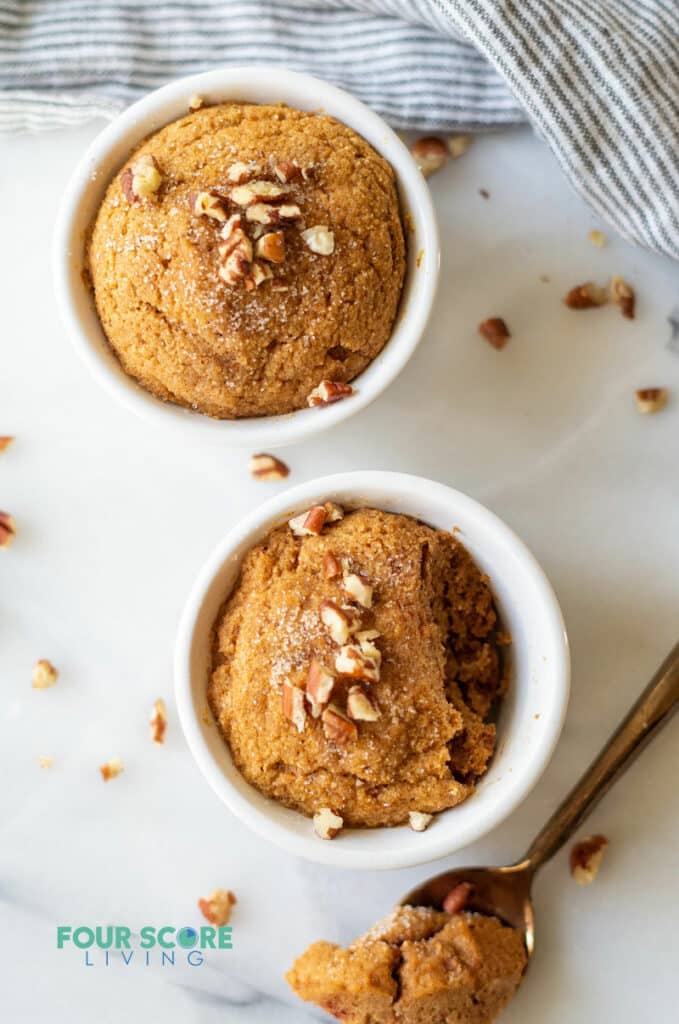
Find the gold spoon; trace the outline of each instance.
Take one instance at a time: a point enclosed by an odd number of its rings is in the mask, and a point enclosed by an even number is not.
[[[550,859],[576,831],[593,808],[641,750],[669,719],[679,703],[679,643],[677,643],[628,714],[601,752],[561,804],[535,839],[522,859],[508,867],[461,868],[438,875],[412,891],[400,902],[404,905],[427,906],[441,908],[447,895],[460,883],[471,883],[472,889],[465,905],[469,909],[495,916],[522,932],[529,958],[533,952],[535,943],[533,906],[531,896],[533,878],[540,867]]]

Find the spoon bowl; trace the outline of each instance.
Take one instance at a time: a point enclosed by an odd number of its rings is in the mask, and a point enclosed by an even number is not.
[[[534,949],[534,917],[531,893],[533,871],[529,862],[524,861],[507,867],[461,868],[445,872],[429,880],[406,895],[402,901],[402,905],[425,906],[440,910],[447,895],[458,885],[468,883],[472,887],[465,904],[465,909],[496,917],[522,934],[529,958]]]

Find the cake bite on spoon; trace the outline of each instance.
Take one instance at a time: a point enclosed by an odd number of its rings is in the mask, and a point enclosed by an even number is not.
[[[677,643],[604,748],[534,840],[522,860],[506,867],[460,868],[440,874],[408,893],[394,911],[345,949],[326,942],[313,943],[285,975],[295,993],[349,1024],[492,1024],[518,988],[535,947],[535,928],[531,889],[536,872],[567,842],[604,794],[675,711],[679,702],[679,647]]]

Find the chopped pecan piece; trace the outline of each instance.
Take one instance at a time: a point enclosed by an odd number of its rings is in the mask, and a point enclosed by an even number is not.
[[[356,725],[334,705],[329,705],[323,712],[321,718],[324,734],[329,741],[342,745],[347,743],[356,739],[358,735]]]
[[[45,689],[55,685],[58,679],[58,671],[48,659],[40,659],[35,663],[32,674],[32,687],[38,689]]]
[[[590,241],[595,247],[602,248],[606,245],[606,237],[603,232],[597,229],[591,229],[588,235]]]
[[[8,513],[0,511],[0,548],[8,548],[13,541],[16,534],[16,526],[14,518]]]
[[[356,635],[364,660],[375,664],[379,671],[382,661],[382,654],[372,641],[373,636],[376,632],[379,637],[378,631],[368,630]]]
[[[338,674],[344,677],[370,684],[379,681],[380,675],[380,664],[376,659],[366,655],[360,644],[344,644],[335,658],[335,668]]]
[[[252,244],[244,232],[241,214],[234,214],[226,222],[220,233],[223,241],[218,250],[222,262],[218,272],[220,277],[228,284],[235,285],[241,280],[251,280],[248,276],[253,256]]]
[[[452,159],[456,159],[465,154],[469,149],[474,141],[472,135],[468,134],[457,134],[448,137],[447,141],[448,151]]]
[[[136,202],[141,199],[152,199],[158,191],[162,183],[162,176],[157,162],[151,154],[143,154],[134,161],[131,166],[125,169],[121,176],[121,188],[126,199],[130,202]]]
[[[265,180],[255,180],[242,185],[234,187],[230,194],[232,200],[237,206],[247,207],[259,202],[273,202],[280,199],[286,195],[288,191],[284,186]]]
[[[228,218],[224,223],[220,231],[220,236],[223,240],[219,247],[220,258],[224,259],[231,253],[236,246],[247,240],[247,236],[245,233],[243,219],[241,213],[235,213]]]
[[[380,712],[372,702],[360,685],[354,685],[349,688],[347,699],[347,713],[350,718],[356,721],[377,721],[380,717]]]
[[[362,575],[355,573],[348,573],[343,576],[342,587],[343,591],[353,600],[366,609],[371,609],[373,600],[373,588]]]
[[[273,480],[280,480],[286,478],[289,474],[289,467],[283,462],[270,454],[260,453],[252,456],[249,461],[249,468],[252,475],[255,479],[266,481]]]
[[[239,281],[243,280],[247,286],[250,281],[254,287],[254,280],[247,277],[248,272],[250,268],[250,260],[247,255],[247,250],[245,246],[242,248],[238,247],[226,258],[224,262],[219,268],[218,273],[221,279],[231,286],[236,285]]]
[[[370,629],[362,631],[356,633],[356,638],[361,645],[363,645],[379,638],[382,634],[376,629]]]
[[[272,279],[273,275],[271,268],[265,264],[255,261],[252,265],[251,274],[249,280],[246,280],[246,288],[251,291],[251,286],[257,287],[266,281]]]
[[[122,773],[124,769],[121,761],[119,758],[115,757],[100,766],[100,772],[104,782],[109,781]]]
[[[511,335],[503,318],[495,317],[486,320],[479,324],[478,330],[482,337],[490,343],[495,349],[500,350],[504,348]]]
[[[414,831],[421,832],[425,831],[433,819],[434,815],[422,812],[410,811],[408,817],[410,826]]]
[[[655,413],[663,409],[667,404],[669,397],[669,389],[661,387],[653,387],[636,390],[635,395],[636,403],[638,412],[642,414],[650,414]]]
[[[325,579],[333,579],[340,575],[342,570],[340,563],[334,554],[330,550],[324,554],[322,566],[323,575]]]
[[[350,606],[341,607],[331,600],[321,600],[319,607],[320,619],[326,627],[333,641],[339,645],[346,644],[352,632],[360,623],[360,618]]]
[[[247,221],[266,226],[277,225],[283,223],[291,223],[301,218],[301,208],[295,204],[283,204],[279,206],[273,206],[263,203],[256,203],[246,208],[245,214]]]
[[[335,674],[314,658],[310,664],[305,686],[307,698],[312,707],[312,717],[318,717],[321,712],[321,708],[330,702],[336,679]]]
[[[278,264],[284,262],[285,258],[285,239],[283,231],[279,230],[274,232],[269,232],[261,236],[257,241],[255,247],[255,252],[256,256],[267,261]]]
[[[353,389],[351,385],[338,381],[324,380],[310,393],[307,399],[307,403],[309,407],[325,406],[341,400],[348,397],[353,394]]]
[[[274,173],[281,183],[286,184],[304,180],[304,171],[297,161],[293,160],[283,160],[277,163],[274,167]]]
[[[571,289],[563,299],[564,304],[570,309],[581,310],[599,307],[607,303],[609,298],[607,290],[598,286],[592,282],[586,282]]]
[[[321,808],[313,817],[313,826],[316,833],[321,839],[328,840],[332,840],[339,832],[343,826],[343,821],[342,817],[336,814],[329,808]]]
[[[452,915],[457,914],[466,908],[474,888],[473,884],[466,882],[462,882],[452,888],[445,898],[443,904],[443,910]]]
[[[242,185],[252,180],[253,177],[260,172],[260,166],[254,162],[245,162],[239,161],[230,166],[226,173],[226,180],[232,185]]]
[[[334,502],[328,501],[323,504],[326,512],[326,521],[329,523],[333,523],[341,521],[344,517],[344,509],[338,504]]]
[[[303,690],[299,687],[295,686],[287,680],[284,680],[282,687],[282,704],[284,717],[293,723],[300,734],[304,729],[306,721],[305,695]]]
[[[629,319],[633,319],[635,315],[635,306],[636,298],[635,293],[631,286],[619,275],[615,275],[612,279],[610,285],[610,291],[611,301],[619,307],[623,316]]]
[[[320,535],[327,518],[327,512],[324,506],[313,506],[312,508],[289,520],[288,524],[296,536],[315,535]]]
[[[448,148],[442,139],[435,137],[424,137],[419,139],[411,146],[411,153],[419,169],[426,178],[443,167],[448,160],[449,152]]]
[[[219,927],[227,925],[231,917],[232,909],[237,902],[235,895],[230,890],[216,889],[208,899],[200,898],[198,901],[198,906],[202,914],[208,922]]]
[[[151,714],[150,719],[151,737],[153,742],[157,744],[163,744],[167,727],[167,715],[165,702],[162,698],[158,698],[154,703]]]
[[[191,193],[189,198],[190,206],[192,213],[197,216],[206,216],[222,223],[226,222],[227,218],[226,212],[223,201],[221,197],[209,191],[205,191],[197,193]]]
[[[570,868],[572,876],[577,883],[581,885],[589,884],[595,880],[604,854],[609,842],[603,835],[594,835],[575,844],[570,853]]]

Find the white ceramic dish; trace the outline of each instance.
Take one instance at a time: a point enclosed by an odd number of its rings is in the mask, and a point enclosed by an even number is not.
[[[422,336],[433,304],[439,269],[439,241],[435,215],[427,185],[404,144],[380,117],[347,93],[313,77],[280,69],[255,66],[212,71],[174,81],[134,103],[100,133],[80,161],[67,187],[58,215],[53,244],[53,269],[56,293],[61,315],[76,350],[99,382],[128,408],[163,427],[181,431],[183,435],[254,448],[290,444],[329,427],[364,408],[379,395],[404,367]],[[408,265],[402,300],[392,335],[382,352],[354,382],[356,393],[348,399],[324,408],[306,409],[287,415],[236,420],[216,420],[158,400],[125,374],[107,342],[90,294],[82,279],[85,237],[109,183],[137,145],[150,134],[187,113],[188,98],[195,93],[205,97],[207,103],[235,99],[257,103],[284,102],[299,109],[326,111],[359,132],[395,169],[403,212],[409,214]]]
[[[176,647],[175,674],[178,712],[190,749],[206,779],[232,812],[255,832],[292,853],[319,862],[349,868],[385,869],[409,866],[433,860],[474,842],[501,822],[529,793],[548,763],[560,733],[568,701],[570,666],[565,628],[557,600],[542,570],[522,542],[493,513],[463,494],[438,483],[405,474],[361,471],[322,478],[295,487],[260,506],[235,526],[213,552],[194,585],[181,620]],[[242,558],[271,528],[314,503],[330,499],[349,507],[366,505],[412,515],[438,528],[461,530],[460,538],[480,566],[489,573],[503,625],[512,634],[512,688],[503,703],[498,724],[498,747],[489,769],[471,798],[461,805],[440,814],[425,833],[415,833],[408,827],[344,831],[333,842],[317,839],[307,818],[270,800],[251,787],[238,772],[206,706],[206,685],[210,656],[210,633],[219,609],[237,579]]]

